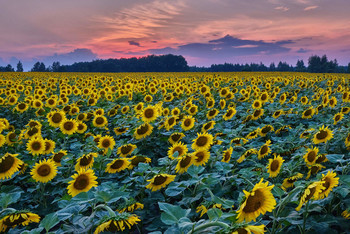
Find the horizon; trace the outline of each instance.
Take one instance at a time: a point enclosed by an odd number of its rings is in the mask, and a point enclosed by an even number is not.
[[[36,61],[44,62],[47,66],[58,60],[63,65],[84,61],[90,61],[98,59],[141,57],[149,55],[171,54],[184,56],[189,66],[207,67],[212,64],[235,63],[241,64],[262,63],[267,66],[271,63],[285,62],[294,66],[298,60],[303,60],[307,65],[307,59],[313,55],[327,55],[329,60],[337,59],[339,65],[346,66],[350,61],[350,32],[349,17],[350,3],[345,0],[330,1],[308,0],[298,0],[291,2],[283,0],[252,0],[248,2],[223,0],[187,1],[189,0],[165,1],[154,0],[121,2],[102,0],[97,2],[92,0],[78,1],[43,2],[38,0],[30,1],[19,0],[14,2],[3,2],[0,17],[0,25],[4,32],[0,37],[0,66],[8,64],[14,65],[20,60],[28,71]]]

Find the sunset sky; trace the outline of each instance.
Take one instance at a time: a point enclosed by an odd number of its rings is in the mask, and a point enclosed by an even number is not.
[[[268,65],[272,62],[285,61],[295,66],[297,59],[303,59],[306,63],[309,56],[315,54],[320,55],[327,54],[329,59],[337,59],[340,65],[347,65],[350,61],[350,0],[247,0],[243,1],[233,0],[145,0],[141,1],[131,0],[126,1],[106,0],[63,0],[57,1],[29,0],[18,0],[14,1],[0,0],[0,65],[18,60],[26,62],[38,60],[50,63],[54,60],[61,60],[63,64],[85,60],[141,56],[152,54],[165,54],[170,53],[183,55],[190,65],[205,66],[215,63],[232,62],[230,63],[262,62]]]

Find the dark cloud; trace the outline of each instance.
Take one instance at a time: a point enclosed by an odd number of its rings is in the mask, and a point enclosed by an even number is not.
[[[62,64],[71,64],[75,62],[80,62],[91,61],[97,59],[97,54],[93,53],[90,49],[82,48],[78,48],[73,51],[68,53],[59,54],[55,54],[51,56],[44,57],[39,60],[43,61],[46,64],[51,64],[56,61],[58,61]]]
[[[139,47],[140,47],[140,43],[135,41],[128,41],[129,45],[133,45]]]
[[[308,50],[306,50],[302,48],[301,47],[298,51],[297,49],[297,53],[306,53],[310,51]]]
[[[152,43],[156,43],[158,42],[154,40],[152,41],[150,42]]]
[[[271,42],[258,41],[254,40],[244,40],[230,36],[229,34],[224,37],[216,40],[212,40],[207,43],[191,43],[179,46],[178,48],[167,47],[159,49],[154,49],[150,50],[151,53],[158,54],[168,54],[166,53],[180,54],[186,56],[205,58],[223,58],[221,59],[236,57],[236,56],[257,55],[262,54],[267,55],[278,54],[288,52],[292,49],[285,47],[285,45],[290,44],[295,42],[290,40]]]

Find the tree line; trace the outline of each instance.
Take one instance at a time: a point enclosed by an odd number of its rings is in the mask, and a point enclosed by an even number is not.
[[[285,72],[290,71],[320,73],[350,73],[350,63],[346,66],[340,66],[336,59],[329,61],[326,55],[321,56],[315,55],[309,57],[307,67],[303,60],[298,60],[295,66],[289,65],[288,63],[280,61],[277,65],[274,62],[267,66],[262,63],[238,64],[227,63],[221,64],[214,64],[209,67],[201,67],[193,66],[189,67],[184,57],[180,55],[175,55],[169,54],[167,55],[151,55],[139,58],[134,57],[132,58],[110,59],[104,60],[101,59],[90,62],[77,62],[71,65],[61,65],[60,62],[55,62],[51,65],[47,66],[42,62],[36,62],[31,69],[32,72],[184,72],[188,71],[197,72],[229,72],[252,71],[276,71]],[[0,67],[0,72],[14,72],[15,70],[9,63],[6,67]],[[16,68],[17,72],[23,72],[23,64],[19,61]]]

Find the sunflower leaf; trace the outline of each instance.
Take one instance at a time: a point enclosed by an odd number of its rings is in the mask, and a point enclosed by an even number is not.
[[[45,216],[45,217],[40,223],[39,227],[45,228],[45,229],[48,233],[50,229],[51,229],[60,222],[56,213],[52,213]]]
[[[178,224],[180,219],[187,216],[190,213],[191,209],[186,209],[188,210],[183,209],[179,206],[172,205],[167,203],[158,202],[158,203],[160,210],[164,211],[161,215],[161,221],[166,224],[169,225]]]

